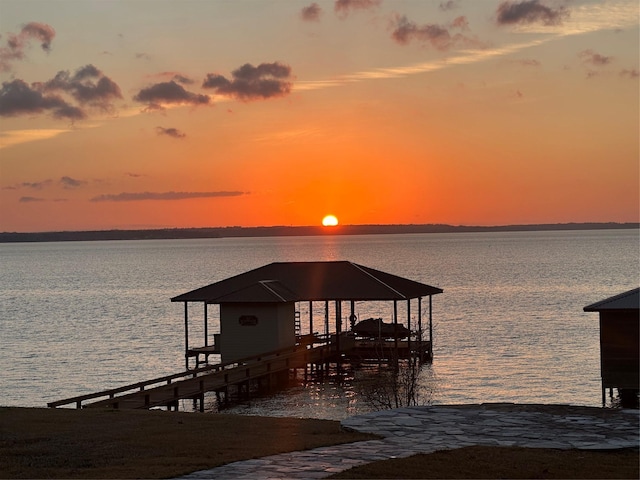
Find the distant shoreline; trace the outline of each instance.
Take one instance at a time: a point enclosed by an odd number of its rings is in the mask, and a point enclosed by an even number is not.
[[[128,230],[64,231],[24,233],[10,232],[0,232],[0,243],[44,242],[126,240],[177,239],[248,237],[299,236],[392,234],[427,233],[509,232],[526,231],[591,230],[618,229],[640,229],[640,223],[610,223],[569,223],[491,226],[458,226],[442,224],[352,225],[340,225],[336,227],[306,226],[238,227],[178,228]]]

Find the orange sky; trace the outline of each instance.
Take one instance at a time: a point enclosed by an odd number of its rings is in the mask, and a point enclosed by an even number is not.
[[[420,1],[385,0],[287,1],[36,1],[0,0],[0,231],[33,231],[225,226],[318,225],[325,214],[335,214],[342,224],[433,223],[484,225],[572,222],[639,222],[639,8],[636,0]]]

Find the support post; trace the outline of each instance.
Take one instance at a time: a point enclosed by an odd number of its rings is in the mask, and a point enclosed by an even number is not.
[[[422,362],[423,358],[423,340],[422,323],[422,319],[421,315],[422,311],[422,297],[418,297],[418,341],[420,353],[420,358]]]
[[[188,352],[189,348],[188,321],[188,302],[184,301],[184,310],[185,332],[185,354],[186,370],[189,370],[189,359]]]
[[[313,335],[314,332],[313,327],[313,301],[309,301],[309,333]]]
[[[410,314],[411,310],[411,301],[409,298],[407,301],[407,327],[409,331],[408,342],[407,347],[408,345],[408,356],[410,360],[411,358],[412,351],[411,348],[412,344],[411,343],[411,318]]]
[[[350,304],[350,315],[349,319],[350,323],[350,328],[352,331],[354,327],[356,322],[355,307],[355,301],[351,299]]]
[[[432,295],[429,295],[429,343],[430,341],[429,353],[432,360],[433,358],[433,349],[434,345],[433,338],[433,333],[432,312]]]
[[[208,305],[205,300],[204,305],[204,347],[208,346]]]
[[[396,356],[398,353],[398,348],[397,327],[397,300],[394,300],[393,305],[393,315],[394,317],[393,321],[394,325],[394,345]]]
[[[329,338],[329,301],[325,301],[325,335],[328,342]]]
[[[204,345],[206,348],[209,344],[208,343],[208,305],[206,301],[204,303]],[[208,361],[209,353],[205,353],[205,364],[208,364]],[[196,362],[196,367],[199,367],[198,362]],[[197,360],[200,357],[196,357]]]
[[[336,301],[335,305],[336,311],[336,344],[337,354],[339,358],[341,353],[340,344],[340,337],[342,328],[341,321],[341,301]]]

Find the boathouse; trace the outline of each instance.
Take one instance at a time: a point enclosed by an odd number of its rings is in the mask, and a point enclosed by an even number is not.
[[[602,395],[603,407],[606,400],[606,390],[617,389],[623,407],[638,408],[638,393],[640,389],[640,357],[639,353],[640,333],[640,287],[583,307],[585,312],[599,312]]]
[[[346,261],[306,262],[272,263],[180,295],[170,300],[184,303],[185,357],[186,371],[128,385],[47,403],[52,408],[75,403],[76,408],[136,408],[145,409],[163,407],[177,410],[181,401],[190,400],[204,412],[205,393],[215,392],[219,403],[228,403],[232,389],[237,396],[248,395],[253,386],[268,391],[282,383],[292,370],[314,368],[321,372],[331,364],[340,365],[343,360],[360,361],[374,357],[390,360],[409,358],[431,361],[433,344],[432,311],[432,295],[443,293],[442,289]],[[376,317],[357,323],[356,302],[393,302],[392,322],[386,323]],[[195,347],[189,344],[190,306],[202,312],[203,344]],[[211,321],[209,309],[211,305],[219,305],[219,323]],[[423,299],[428,300],[428,317],[423,319]],[[220,362],[208,362],[209,355],[220,355]],[[399,319],[399,303],[406,313],[404,321]],[[218,324],[219,331],[211,332],[210,323]],[[314,318],[314,310],[324,311],[320,318]],[[189,366],[195,357],[195,369]]]
[[[211,354],[220,354],[222,363],[298,345],[302,343],[333,342],[339,350],[341,340],[345,349],[348,338],[344,335],[355,326],[355,303],[365,301],[383,301],[392,302],[397,313],[397,302],[406,302],[406,331],[416,333],[413,337],[414,347],[428,346],[428,355],[431,356],[432,324],[432,295],[442,293],[442,289],[347,261],[322,261],[318,262],[275,262],[172,298],[171,302],[184,302],[185,359],[188,370],[190,358],[196,357],[196,367]],[[190,305],[201,304],[203,313],[203,345],[195,347],[189,345]],[[213,334],[213,343],[210,337],[210,318],[208,306],[219,304],[219,319],[220,331]],[[308,303],[305,335],[301,335],[303,322],[298,307],[303,302]],[[325,318],[313,319],[314,302],[323,302]],[[423,326],[422,302],[425,297],[428,301],[428,318]],[[335,329],[329,330],[329,304],[334,308],[331,324]],[[410,351],[412,338],[410,334],[406,340]],[[401,346],[397,337],[393,339],[395,348]],[[412,300],[415,316],[411,325]],[[393,322],[398,325],[398,315],[393,314]]]

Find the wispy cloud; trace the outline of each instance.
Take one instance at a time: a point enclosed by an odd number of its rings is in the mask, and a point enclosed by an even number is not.
[[[584,63],[589,64],[595,66],[604,66],[609,64],[613,61],[613,57],[600,54],[591,49],[581,51],[578,55]]]
[[[316,3],[314,2],[309,5],[305,7],[303,7],[300,13],[302,20],[311,22],[314,21],[319,21],[322,11],[321,7]]]
[[[459,5],[457,0],[446,0],[439,3],[439,9],[443,11],[449,11],[457,9]]]
[[[521,59],[511,60],[510,63],[511,63],[526,67],[538,67],[542,64],[538,60],[525,58],[526,59]]]
[[[515,2],[511,1],[503,1],[498,7],[496,20],[499,25],[516,24],[524,24],[539,23],[543,25],[558,25],[568,18],[569,12],[566,7],[560,6],[549,6],[538,0],[524,0]]]
[[[94,65],[87,65],[78,69],[72,74],[68,71],[59,71],[54,78],[44,82],[35,82],[30,84],[20,79],[15,79],[3,82],[0,91],[0,116],[19,116],[41,114],[49,114],[55,118],[74,121],[88,118],[87,108],[96,108],[106,112],[111,112],[115,111],[114,101],[122,98],[119,86]]]
[[[334,6],[334,10],[337,15],[341,17],[346,17],[350,12],[358,10],[366,10],[378,7],[381,3],[381,0],[335,0]]]
[[[166,128],[159,126],[156,129],[157,134],[163,136],[168,136],[173,138],[180,139],[186,138],[186,134],[176,128],[170,127],[172,128]]]
[[[68,71],[61,71],[56,74],[54,78],[44,83],[34,85],[40,90],[44,92],[65,92],[72,96],[80,105],[87,105],[99,108],[105,111],[111,111],[114,109],[112,102],[123,98],[119,86],[99,69],[90,63],[78,69],[72,74]]]
[[[216,93],[245,101],[285,96],[291,91],[292,83],[291,66],[278,62],[262,63],[255,67],[248,63],[233,71],[230,79],[218,74],[208,74],[203,83],[202,88],[213,89]]]
[[[620,76],[625,77],[631,78],[632,79],[636,79],[640,77],[640,73],[638,69],[632,68],[634,69],[624,69],[620,71]]]
[[[89,182],[83,180],[75,179],[71,177],[67,176],[64,176],[60,178],[60,184],[66,189],[77,188],[85,185]]]
[[[32,182],[23,182],[18,186],[21,187],[40,190],[52,184],[52,180],[51,179],[47,179],[47,180]]]
[[[17,190],[21,189],[42,190],[54,186],[54,182],[51,178],[46,180],[36,181],[25,181],[20,183],[4,187],[2,188],[6,190]],[[73,189],[81,187],[90,183],[86,180],[82,180],[68,176],[62,176],[55,183],[65,189]]]
[[[556,34],[562,37],[589,33],[598,31],[622,29],[638,24],[638,5],[636,0],[611,0],[605,3],[592,3],[572,6],[569,17],[560,24],[550,25],[544,25],[540,23],[518,24],[511,25],[514,33],[525,33]]]
[[[0,132],[0,149],[28,142],[53,138],[64,133],[72,131],[72,129],[33,129],[31,130],[9,130]]]
[[[20,197],[18,201],[22,203],[45,202],[44,201],[46,200],[44,198],[29,196],[22,196],[24,197]]]
[[[395,67],[378,68],[347,74],[324,80],[297,81],[294,87],[294,91],[305,91],[336,87],[361,81],[399,78],[411,75],[422,74],[462,65],[478,63],[509,55],[564,38],[570,36],[579,35],[598,31],[629,27],[637,24],[637,6],[634,1],[624,0],[615,0],[597,8],[592,5],[577,7],[571,11],[571,15],[562,25],[548,26],[541,30],[539,25],[518,25],[514,33],[540,33],[541,37],[529,41],[512,43],[507,45],[491,48],[468,50],[462,50],[444,59],[430,61]]]
[[[78,120],[86,118],[86,113],[80,108],[71,104],[64,99],[57,95],[45,95],[40,89],[32,87],[20,79],[16,79],[3,83],[0,89],[0,116],[11,116],[30,115],[44,113],[49,113],[56,119]]]
[[[179,72],[171,71],[164,71],[166,72],[161,72],[148,76],[158,79],[164,79],[167,81],[173,80],[174,81],[186,85],[191,85],[195,83],[195,80]]]
[[[235,197],[248,194],[247,192],[235,191],[196,192],[177,192],[171,191],[169,192],[145,192],[131,193],[125,192],[118,194],[107,194],[101,195],[91,198],[91,202],[123,202],[134,201],[157,200],[163,200],[168,201],[201,198]]]
[[[132,98],[136,101],[145,104],[149,110],[160,110],[164,109],[166,104],[179,105],[191,105],[193,106],[209,104],[210,98],[206,95],[193,93],[188,91],[181,85],[174,80],[166,82],[161,82],[142,89]]]
[[[254,138],[254,141],[274,144],[286,142],[288,143],[292,141],[303,139],[307,139],[311,137],[315,137],[321,134],[321,130],[316,128],[310,129],[299,129],[276,132],[269,134],[258,136]]]
[[[37,22],[32,22],[25,24],[18,34],[9,33],[7,36],[6,45],[0,46],[0,72],[11,70],[12,62],[24,59],[26,55],[25,52],[29,47],[32,40],[40,41],[40,45],[43,51],[49,53],[51,49],[51,43],[55,36],[55,30],[50,25]]]
[[[479,42],[472,38],[459,33],[451,33],[449,29],[454,28],[465,30],[468,29],[468,23],[465,16],[457,17],[450,26],[446,26],[434,24],[427,24],[419,25],[412,21],[408,20],[406,16],[397,16],[395,22],[395,27],[392,33],[393,40],[402,45],[406,45],[412,41],[417,41],[425,44],[429,44],[438,50],[443,51],[448,50],[455,46],[479,46]]]

